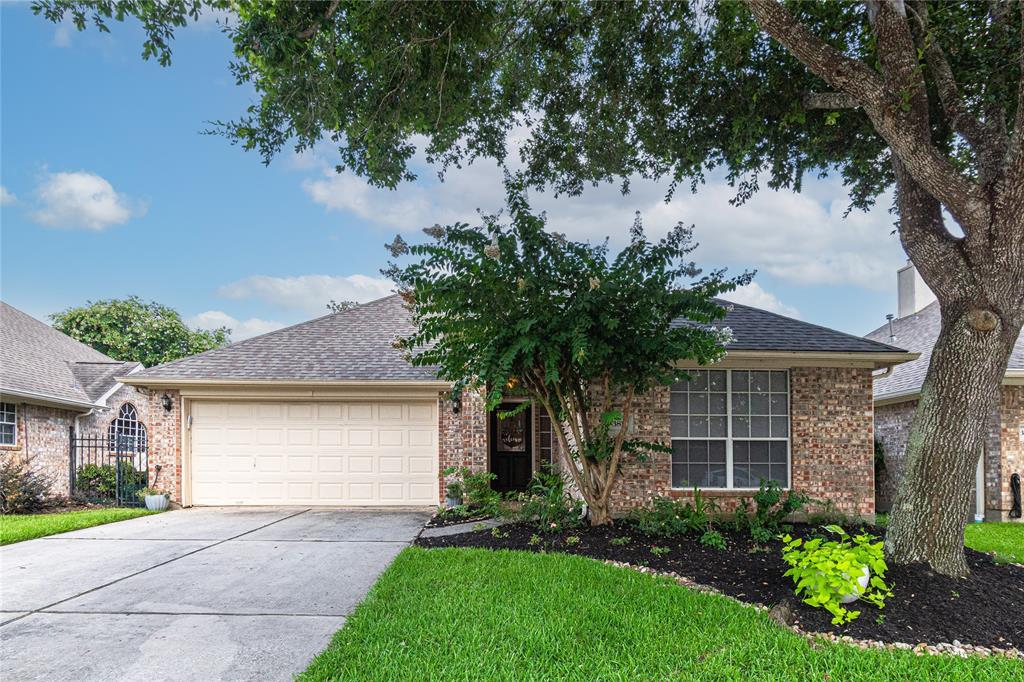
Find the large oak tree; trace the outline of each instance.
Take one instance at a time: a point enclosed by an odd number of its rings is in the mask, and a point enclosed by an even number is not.
[[[219,124],[221,133],[270,159],[287,146],[303,149],[327,139],[337,146],[339,165],[388,188],[414,176],[408,164],[422,135],[429,158],[443,167],[483,156],[506,160],[508,132],[526,125],[530,135],[521,152],[525,182],[575,194],[588,183],[644,177],[698,184],[712,167],[724,166],[741,202],[765,184],[799,190],[805,174],[838,171],[849,184],[854,206],[863,207],[894,184],[903,246],[941,303],[942,325],[910,437],[904,478],[897,495],[887,538],[887,553],[898,562],[927,561],[940,573],[966,574],[962,540],[973,469],[1009,354],[1024,322],[1024,172],[1021,3],[1015,0],[868,0],[864,2],[551,2],[524,0],[493,2],[282,2],[175,0],[42,0],[34,5],[52,21],[69,15],[81,29],[91,22],[105,31],[110,18],[139,17],[147,33],[144,54],[168,63],[174,29],[207,7],[232,8],[238,19],[230,30],[237,57],[232,68],[239,82],[253,86],[260,97],[239,119]]]

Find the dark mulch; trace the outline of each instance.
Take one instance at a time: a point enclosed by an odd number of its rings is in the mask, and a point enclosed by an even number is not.
[[[416,540],[423,547],[466,547],[562,552],[627,563],[679,574],[743,601],[772,606],[786,599],[793,603],[796,623],[805,631],[824,632],[880,641],[931,644],[959,642],[979,646],[1024,648],[1024,567],[997,564],[987,555],[966,549],[971,575],[963,580],[935,574],[923,565],[893,566],[885,577],[895,593],[882,610],[860,601],[852,607],[861,611],[859,618],[844,626],[833,626],[829,612],[807,606],[794,597],[792,580],[783,576],[788,567],[782,560],[778,540],[757,546],[746,533],[723,531],[728,543],[725,551],[702,546],[695,537],[659,538],[645,536],[627,522],[620,522],[614,527],[589,528],[549,535],[541,534],[543,544],[528,545],[531,536],[538,533],[534,525],[512,524],[501,527],[508,537],[496,537],[489,529]],[[792,535],[806,536],[819,532],[819,528],[796,523]],[[670,552],[659,557],[650,551],[653,546],[669,548]],[[612,545],[611,540],[624,537],[632,538],[627,545]],[[579,544],[565,545],[565,538],[572,534],[580,538]],[[884,531],[872,529],[879,536]]]

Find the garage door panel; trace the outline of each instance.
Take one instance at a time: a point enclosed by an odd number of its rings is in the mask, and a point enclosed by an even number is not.
[[[193,504],[392,505],[432,505],[437,503],[437,435],[436,403],[424,402],[287,403],[193,401],[190,456]]]

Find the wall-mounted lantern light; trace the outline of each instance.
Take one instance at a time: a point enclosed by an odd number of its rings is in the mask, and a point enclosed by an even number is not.
[[[173,408],[173,400],[169,394],[166,393],[161,396],[161,403],[166,412],[170,412]]]
[[[452,410],[453,414],[459,414],[461,410],[462,404],[461,395],[457,395],[452,398]]]

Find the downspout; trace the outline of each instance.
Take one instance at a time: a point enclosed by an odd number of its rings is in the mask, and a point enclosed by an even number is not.
[[[895,365],[890,365],[883,370],[880,374],[872,374],[873,380],[882,379],[887,377],[891,375],[894,371]]]

